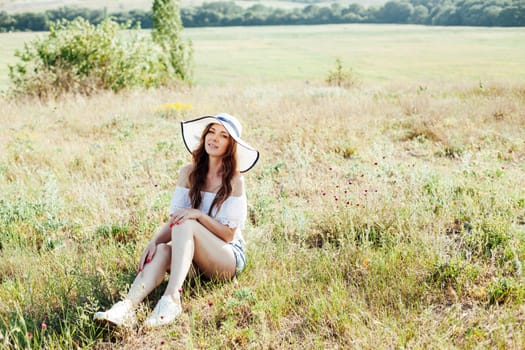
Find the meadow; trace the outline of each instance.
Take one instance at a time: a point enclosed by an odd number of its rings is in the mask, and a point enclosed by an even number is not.
[[[525,347],[525,280],[522,267],[525,257],[525,84],[523,29],[439,28],[404,26],[337,26],[187,29],[195,50],[195,83],[194,87],[68,97],[50,101],[1,99],[0,138],[0,348],[169,349],[173,348],[306,349],[521,349]],[[140,327],[123,330],[108,329],[92,322],[93,313],[117,301],[135,276],[138,257],[156,228],[165,220],[178,169],[190,159],[180,139],[180,120],[224,111],[240,117],[245,129],[243,136],[261,151],[261,160],[246,176],[250,218],[244,233],[248,241],[248,266],[244,273],[231,283],[190,279],[183,291],[184,314],[175,324],[151,332]],[[329,85],[324,80],[338,56],[351,72],[355,83],[348,89]],[[14,48],[32,34],[0,34],[1,47]],[[139,318],[143,320],[163,290],[157,290],[139,309]]]
[[[283,81],[322,81],[329,70],[333,68],[336,59],[340,58],[346,68],[351,68],[359,79],[381,83],[396,82],[456,81],[460,82],[505,81],[515,83],[525,80],[523,61],[525,54],[525,43],[522,39],[525,32],[523,28],[437,27],[382,25],[347,25],[244,27],[202,28],[186,28],[183,35],[193,42],[195,61],[195,82],[199,85],[222,85],[241,80],[247,84],[269,83]],[[0,91],[8,87],[8,65],[17,62],[13,51],[23,48],[23,44],[46,33],[0,33],[0,43],[5,50],[0,51]],[[144,35],[149,35],[149,31],[144,30]]]

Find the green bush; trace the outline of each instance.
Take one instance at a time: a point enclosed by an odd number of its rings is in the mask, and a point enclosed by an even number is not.
[[[37,39],[25,45],[23,50],[17,51],[15,55],[20,59],[19,63],[9,67],[9,76],[12,83],[11,92],[15,95],[37,96],[41,98],[55,97],[68,93],[77,93],[89,95],[99,90],[119,91],[128,88],[142,87],[147,88],[171,84],[181,80],[179,76],[167,74],[164,51],[149,38],[139,37],[137,31],[125,31],[130,28],[129,24],[121,25],[110,19],[106,19],[98,25],[93,25],[80,17],[72,21],[63,20],[52,24],[48,35]]]
[[[152,35],[153,41],[159,45],[166,54],[164,63],[171,75],[178,77],[183,80],[190,80],[192,73],[192,66],[191,62],[193,53],[191,43],[182,39],[183,24],[180,15],[180,1],[168,0],[154,0],[152,7],[153,26]]]
[[[357,82],[354,72],[350,69],[344,69],[341,59],[337,58],[336,61],[336,65],[334,69],[328,72],[326,79],[326,83],[331,86],[335,86],[345,88],[349,88],[354,86]]]

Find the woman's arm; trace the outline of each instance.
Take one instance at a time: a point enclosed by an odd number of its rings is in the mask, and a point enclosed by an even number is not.
[[[139,260],[139,264],[138,268],[139,272],[142,270],[145,264],[151,261],[156,252],[156,248],[158,244],[170,242],[171,240],[171,236],[172,218],[166,223],[160,227],[160,228],[152,238],[144,250]],[[180,169],[179,177],[177,183],[178,186],[186,186],[188,175],[191,169],[191,165],[187,165]]]
[[[161,227],[150,241],[146,247],[139,260],[138,271],[141,272],[145,264],[150,262],[156,252],[156,248],[158,244],[163,243],[169,242],[171,239],[171,233],[170,222],[167,222]]]
[[[235,233],[236,228],[232,228],[219,222],[208,215],[197,209],[190,208],[188,209],[180,209],[176,210],[172,217],[172,225],[178,225],[182,224],[186,220],[196,220],[209,230],[211,232],[221,239],[226,242],[230,242],[233,238]]]
[[[157,245],[161,243],[166,243],[171,241],[171,230],[170,223],[168,220],[168,222],[161,226],[160,228],[150,241],[151,242],[155,243]]]
[[[172,220],[173,225],[180,224],[185,220],[192,219],[196,220],[204,226],[211,232],[224,241],[229,242],[233,239],[237,228],[231,228],[228,226],[223,224],[199,210],[191,208],[186,208],[184,209],[179,209],[174,212],[172,216]],[[244,182],[243,177],[238,173],[232,180],[232,196],[239,196],[244,195]]]

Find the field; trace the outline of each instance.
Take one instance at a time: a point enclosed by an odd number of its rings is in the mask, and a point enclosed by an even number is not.
[[[333,68],[336,58],[340,58],[344,66],[353,69],[358,77],[366,81],[383,82],[417,82],[438,81],[479,82],[495,80],[517,82],[525,80],[525,70],[522,63],[525,56],[525,42],[521,39],[525,33],[523,28],[422,27],[417,26],[370,25],[325,25],[319,26],[232,27],[220,28],[188,28],[183,34],[193,41],[196,68],[195,78],[198,85],[226,84],[241,80],[246,83],[272,82],[286,80],[303,81],[324,79],[328,71]],[[14,50],[22,48],[24,44],[42,33],[0,33],[0,43],[4,49],[0,54],[0,90],[8,86],[7,65],[15,63]]]
[[[187,29],[195,49],[196,85],[192,88],[78,96],[49,101],[1,99],[0,138],[0,348],[170,349],[175,348],[214,349],[226,348],[253,349],[521,349],[525,347],[525,280],[522,267],[525,257],[525,84],[523,29],[433,28],[406,26],[341,26]],[[178,169],[189,160],[179,135],[179,121],[225,110],[242,119],[245,138],[262,152],[259,164],[245,176],[250,207],[246,231],[250,259],[246,271],[230,284],[193,279],[183,288],[183,316],[175,324],[151,332],[140,327],[127,330],[108,329],[91,322],[93,313],[117,301],[135,276],[137,259],[152,233],[165,220]],[[338,56],[353,73],[354,85],[347,88],[329,86],[324,80]],[[0,44],[11,51],[34,34],[1,34]],[[143,319],[162,293],[160,288],[140,307],[139,318]],[[2,50],[2,63],[11,58]]]

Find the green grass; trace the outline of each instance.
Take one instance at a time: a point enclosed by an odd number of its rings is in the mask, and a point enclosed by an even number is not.
[[[323,79],[327,71],[333,68],[336,58],[340,58],[344,67],[352,68],[360,79],[382,82],[415,81],[474,81],[507,80],[515,83],[525,79],[525,69],[521,61],[525,54],[525,43],[521,39],[525,32],[524,28],[473,28],[378,25],[324,25],[318,26],[234,27],[222,28],[190,28],[185,30],[185,35],[193,42],[195,54],[195,78],[198,85],[226,84],[241,80],[254,83],[279,81],[284,79],[302,81]],[[2,51],[0,73],[0,87],[7,87],[7,65],[16,62],[13,52],[36,34],[13,33],[0,35],[0,44],[7,49]]]
[[[515,77],[517,82],[525,77],[521,58],[525,56],[525,45],[521,39],[524,29],[450,28],[440,28],[409,26],[345,25],[328,25],[324,26],[304,26],[257,28],[215,28],[188,30],[188,36],[194,41],[198,67],[202,67],[206,77],[197,77],[204,83],[208,75],[226,80],[231,77],[247,77],[259,80],[277,80],[282,77],[307,80],[322,78],[338,56],[346,66],[351,67],[365,79],[386,81],[409,80],[469,79],[483,80]]]
[[[333,44],[345,26],[301,28],[203,29],[188,33],[196,46],[198,86],[181,90],[138,91],[121,94],[101,93],[92,97],[72,96],[52,101],[2,99],[0,157],[0,348],[94,349],[219,348],[287,349],[352,348],[375,349],[407,348],[416,349],[522,349],[525,345],[525,326],[523,322],[525,242],[525,92],[521,70],[506,72],[503,62],[517,61],[520,44],[511,44],[517,30],[355,26],[353,41],[393,56],[370,56],[370,64],[376,60],[374,74],[366,73],[366,65],[349,64],[361,78],[350,90],[325,85],[324,78],[335,62]],[[226,110],[242,119],[245,138],[262,152],[259,164],[246,175],[250,219],[244,232],[249,244],[248,269],[232,284],[192,280],[183,289],[183,315],[176,323],[160,330],[110,330],[91,322],[92,314],[118,300],[133,278],[139,254],[159,224],[163,222],[179,168],[190,159],[179,136],[179,120]],[[502,61],[492,52],[493,66],[485,56],[474,61],[451,50],[423,64],[440,76],[411,70],[402,49],[383,45],[384,35],[397,36],[401,48],[411,35],[483,52],[486,37],[492,46],[514,54]],[[271,52],[281,52],[281,62],[297,61],[306,68],[298,76],[285,66],[280,75],[265,77],[263,66],[280,66],[260,55],[265,40],[273,43]],[[161,294],[160,288],[137,311],[142,320]],[[318,40],[318,56],[294,54],[308,49],[307,38]],[[251,71],[241,56],[259,62]],[[290,44],[290,57],[284,55],[286,43]]]

